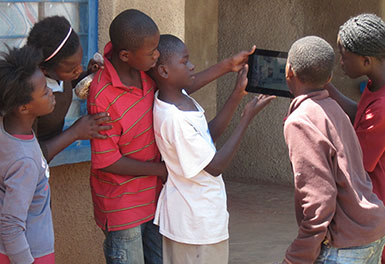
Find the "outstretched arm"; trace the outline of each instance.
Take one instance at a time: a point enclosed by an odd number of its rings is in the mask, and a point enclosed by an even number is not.
[[[242,99],[247,93],[245,90],[247,83],[247,77],[248,65],[246,65],[238,72],[237,81],[235,87],[233,91],[220,111],[215,117],[215,118],[208,123],[211,136],[214,142],[219,138],[226,128],[230,122],[237,107]]]
[[[99,131],[103,131],[111,129],[111,125],[102,125],[111,119],[106,112],[96,114],[84,116],[79,119],[69,128],[58,135],[50,139],[45,141],[39,142],[43,153],[48,163],[53,157],[72,143],[77,140],[85,140],[93,138],[98,138],[103,139],[107,136],[99,134]]]
[[[230,163],[236,152],[239,147],[242,138],[245,133],[248,126],[251,121],[271,100],[275,98],[275,96],[260,95],[256,97],[247,104],[242,114],[241,120],[234,131],[230,137],[222,147],[215,155],[212,160],[204,170],[214,176],[219,176]]]
[[[329,82],[324,88],[328,90],[330,97],[337,101],[337,102],[349,117],[352,123],[354,123],[355,117],[357,110],[357,103],[341,93],[333,84]]]
[[[248,61],[248,57],[255,51],[256,46],[254,45],[250,51],[242,51],[235,55],[229,58],[227,58],[220,62],[196,74],[195,75],[195,80],[193,85],[185,89],[188,94],[190,94],[198,90],[209,83],[218,78],[229,72],[237,72],[241,70]]]

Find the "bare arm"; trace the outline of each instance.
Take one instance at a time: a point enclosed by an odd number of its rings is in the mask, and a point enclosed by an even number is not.
[[[225,169],[230,163],[236,152],[239,147],[242,138],[249,124],[254,117],[275,97],[273,96],[260,95],[258,98],[256,97],[246,105],[240,121],[236,128],[230,137],[222,147],[215,155],[212,160],[204,170],[214,176],[219,176]]]
[[[349,117],[352,123],[354,123],[355,117],[357,110],[357,103],[341,93],[332,83],[328,83],[324,88],[328,90],[330,97],[337,101],[337,102]]]
[[[220,62],[196,74],[195,75],[195,80],[192,86],[185,89],[188,94],[190,94],[198,90],[209,83],[218,78],[229,72],[237,72],[243,68],[245,64],[247,64],[248,60],[248,56],[253,53],[256,48],[254,44],[250,51],[242,51],[235,55],[229,58],[227,58]]]
[[[102,169],[102,171],[116,174],[125,175],[135,176],[150,175],[156,175],[161,178],[164,183],[168,174],[164,162],[148,162],[140,161],[125,157],[121,157],[118,161],[107,167]]]
[[[107,137],[98,133],[101,131],[112,129],[110,125],[102,125],[111,119],[110,118],[107,113],[99,113],[97,114],[84,116],[79,119],[69,128],[58,135],[50,139],[45,141],[39,142],[42,150],[43,154],[48,162],[53,159],[53,157],[72,143],[77,140],[85,140],[93,138],[98,138],[103,139]]]
[[[214,142],[221,136],[230,122],[237,107],[242,99],[247,93],[245,90],[247,83],[247,77],[248,65],[245,65],[242,70],[239,70],[236,84],[234,90],[227,100],[223,107],[213,120],[208,123],[211,136]]]

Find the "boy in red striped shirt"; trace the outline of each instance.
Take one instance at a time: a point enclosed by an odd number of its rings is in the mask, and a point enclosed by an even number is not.
[[[111,42],[106,45],[104,51],[104,68],[97,73],[91,85],[88,97],[88,113],[108,112],[111,118],[112,129],[104,133],[109,137],[103,140],[95,139],[91,140],[92,157],[91,184],[95,221],[103,230],[106,236],[104,244],[104,251],[107,263],[113,263],[117,258],[123,263],[152,263],[162,263],[162,240],[157,227],[152,223],[159,194],[167,175],[167,171],[164,163],[160,161],[160,155],[156,145],[153,129],[153,103],[156,84],[145,72],[154,67],[159,56],[157,49],[160,37],[158,28],[152,19],[140,11],[131,9],[122,12],[113,20],[110,26],[110,36]],[[192,86],[187,89],[187,93],[193,92],[211,81],[228,72],[240,70],[247,61],[248,55],[254,51],[254,46],[251,51],[243,51],[231,58],[225,60],[196,75],[196,80]]]

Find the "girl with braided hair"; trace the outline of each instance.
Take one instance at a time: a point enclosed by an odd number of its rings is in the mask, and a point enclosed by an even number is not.
[[[379,17],[373,14],[362,14],[355,17],[351,18],[341,26],[338,35],[337,43],[341,54],[340,64],[345,74],[354,79],[363,76],[367,76],[369,80],[358,104],[345,96],[332,85],[327,86],[330,96],[337,101],[351,119],[362,149],[364,166],[372,181],[374,193],[384,202],[385,200],[385,22]],[[382,259],[382,263],[385,264],[385,257],[383,253]]]
[[[56,100],[56,105],[54,111],[50,114],[38,118],[34,127],[45,158],[49,161],[58,153],[75,141],[80,139],[103,138],[107,136],[99,134],[99,131],[111,129],[111,126],[105,126],[102,124],[110,120],[107,113],[101,113],[84,116],[79,119],[70,127],[66,130],[62,131],[64,124],[64,118],[72,101],[72,90],[76,81],[81,79],[92,71],[96,71],[100,68],[96,63],[90,62],[88,72],[83,72],[81,64],[83,52],[77,33],[73,30],[70,24],[66,18],[59,16],[54,16],[43,19],[34,25],[29,34],[26,44],[42,51],[44,59],[40,64],[40,68],[46,77],[48,87],[52,89],[54,95]]]

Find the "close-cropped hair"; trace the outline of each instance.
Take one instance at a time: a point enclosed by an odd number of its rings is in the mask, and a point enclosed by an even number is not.
[[[145,38],[153,35],[159,32],[158,28],[154,21],[150,17],[144,13],[138,10],[134,9],[130,9],[122,12],[116,17],[115,17],[110,26],[109,31],[110,39],[112,43],[113,47],[116,51],[124,50],[135,51],[139,49],[143,44]]]
[[[39,65],[42,59],[41,52],[33,47],[27,46],[20,48],[11,48],[7,47],[8,51],[1,53],[0,64],[0,115],[3,116],[10,113],[19,106],[30,103],[29,102],[33,100],[31,95],[34,89],[30,80],[33,74],[38,70],[40,70]]]
[[[76,32],[73,29],[68,38],[55,56],[51,59],[45,62],[44,60],[54,53],[66,37],[70,30],[71,26],[69,22],[65,17],[59,16],[50,16],[52,17],[47,17],[35,24],[32,28],[27,39],[27,45],[34,47],[42,51],[43,59],[41,66],[48,68],[55,68],[60,61],[65,58],[69,57],[75,54],[79,48],[80,44],[79,38]]]
[[[381,18],[374,14],[362,14],[351,18],[342,25],[339,30],[338,36],[341,43],[344,48],[353,53],[364,56],[370,56],[380,58],[380,59],[385,58],[385,22]]]
[[[309,36],[297,40],[291,47],[288,54],[288,61],[301,82],[312,84],[321,85],[327,82],[332,73],[335,55],[334,51],[330,44],[320,37],[314,36]]]
[[[157,65],[166,63],[170,57],[183,47],[184,47],[184,44],[182,40],[175,36],[170,34],[162,34],[160,37],[158,48],[160,54]]]

